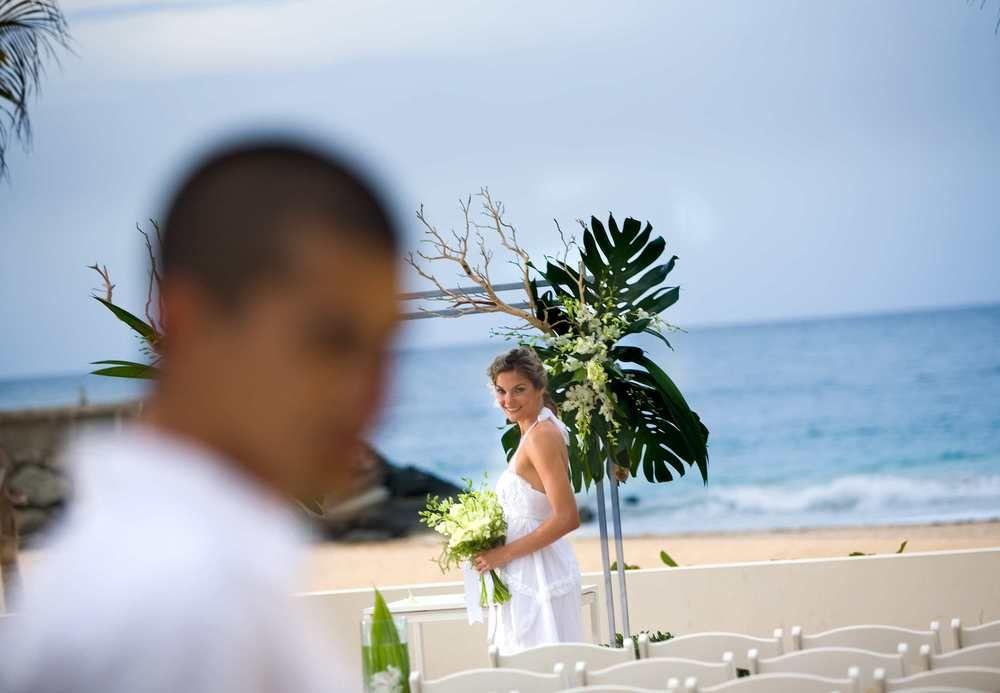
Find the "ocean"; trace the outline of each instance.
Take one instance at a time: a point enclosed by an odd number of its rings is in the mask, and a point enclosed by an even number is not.
[[[623,530],[628,534],[965,521],[1000,517],[1000,305],[948,310],[697,329],[670,335],[676,352],[651,342],[644,344],[675,381],[710,430],[708,484],[694,471],[674,482],[656,484],[633,478],[622,487]],[[371,441],[394,463],[413,464],[453,480],[496,478],[505,466],[498,435],[504,419],[494,404],[485,371],[493,356],[511,345],[498,339],[492,344],[400,351],[387,407]],[[82,395],[90,402],[108,402],[140,395],[142,384],[87,375],[0,382],[0,409],[75,403]],[[580,494],[580,503],[595,507],[594,491]],[[597,532],[593,524],[581,531]]]

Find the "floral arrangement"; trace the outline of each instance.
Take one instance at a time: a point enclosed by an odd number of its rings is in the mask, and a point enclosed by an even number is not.
[[[668,329],[678,329],[668,325],[657,315],[652,315],[640,307],[616,313],[611,305],[603,306],[604,310],[564,295],[559,302],[566,315],[569,329],[561,334],[552,333],[529,337],[521,341],[548,355],[543,361],[548,373],[557,376],[568,375],[571,383],[566,387],[561,407],[563,411],[574,412],[574,422],[579,449],[586,453],[591,427],[592,412],[597,412],[609,423],[608,442],[615,442],[621,425],[621,417],[616,410],[619,401],[608,383],[621,373],[610,356],[617,341],[624,335],[635,331],[635,326],[640,323],[647,324],[658,332]]]
[[[507,526],[499,500],[494,492],[483,485],[478,489],[474,489],[471,480],[467,480],[467,489],[456,497],[442,500],[435,496],[429,496],[424,510],[419,513],[422,523],[445,537],[441,555],[435,560],[443,572],[466,561],[487,550],[505,544]],[[510,592],[494,569],[489,572],[492,583],[493,603],[502,603],[510,600]],[[488,606],[490,595],[487,590],[485,575],[480,575],[480,606]]]
[[[483,188],[480,192],[481,214],[474,214],[471,196],[461,201],[465,230],[442,234],[420,209],[416,215],[425,227],[424,244],[430,248],[408,255],[409,265],[438,288],[438,300],[450,303],[448,309],[429,313],[451,317],[475,313],[502,313],[517,318],[520,324],[497,333],[534,348],[548,368],[550,393],[561,411],[572,413],[566,422],[572,434],[569,452],[571,481],[577,491],[611,471],[635,477],[640,473],[650,482],[666,482],[685,474],[688,467],[696,467],[705,482],[708,474],[708,431],[664,369],[634,339],[647,334],[673,349],[664,333],[679,329],[663,321],[661,314],[679,300],[680,287],[664,285],[678,258],[674,255],[661,262],[667,245],[663,238],[652,236],[652,225],[629,217],[621,224],[610,214],[606,224],[592,216],[589,223],[580,220],[582,243],[567,239],[557,221],[556,226],[565,251],[558,257],[545,256],[545,264],[534,261],[518,239],[517,229],[507,220],[504,205]],[[510,254],[521,278],[518,284],[495,284],[491,273],[493,256],[485,235],[493,235]],[[419,261],[456,263],[471,286],[450,289]],[[518,425],[509,425],[500,440],[509,458],[516,449],[521,434]],[[519,285],[526,299],[518,304],[505,301],[499,294]],[[470,249],[479,248],[480,261],[470,257]],[[575,263],[569,260],[572,252],[578,253]]]

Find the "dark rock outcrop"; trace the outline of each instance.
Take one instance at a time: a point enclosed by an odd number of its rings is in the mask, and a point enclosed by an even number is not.
[[[412,466],[396,467],[373,449],[369,449],[359,467],[365,470],[361,488],[354,489],[352,494],[338,502],[325,502],[322,516],[313,516],[325,538],[341,541],[371,541],[403,537],[425,528],[419,522],[418,512],[424,507],[428,495],[451,496],[459,492],[460,488],[448,481]]]

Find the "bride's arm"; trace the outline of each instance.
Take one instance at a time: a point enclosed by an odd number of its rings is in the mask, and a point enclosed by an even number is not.
[[[544,490],[553,511],[534,531],[512,542],[483,553],[475,559],[474,565],[482,571],[502,566],[514,559],[530,554],[554,542],[561,537],[579,527],[579,514],[567,471],[569,463],[566,448],[560,432],[553,427],[547,426],[530,439],[527,450],[529,459],[542,482]]]

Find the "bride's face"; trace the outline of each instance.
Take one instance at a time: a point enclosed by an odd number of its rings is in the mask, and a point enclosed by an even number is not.
[[[497,403],[504,411],[508,419],[512,421],[537,414],[541,410],[543,393],[541,389],[534,386],[531,381],[515,370],[498,373],[494,383],[494,390]]]

